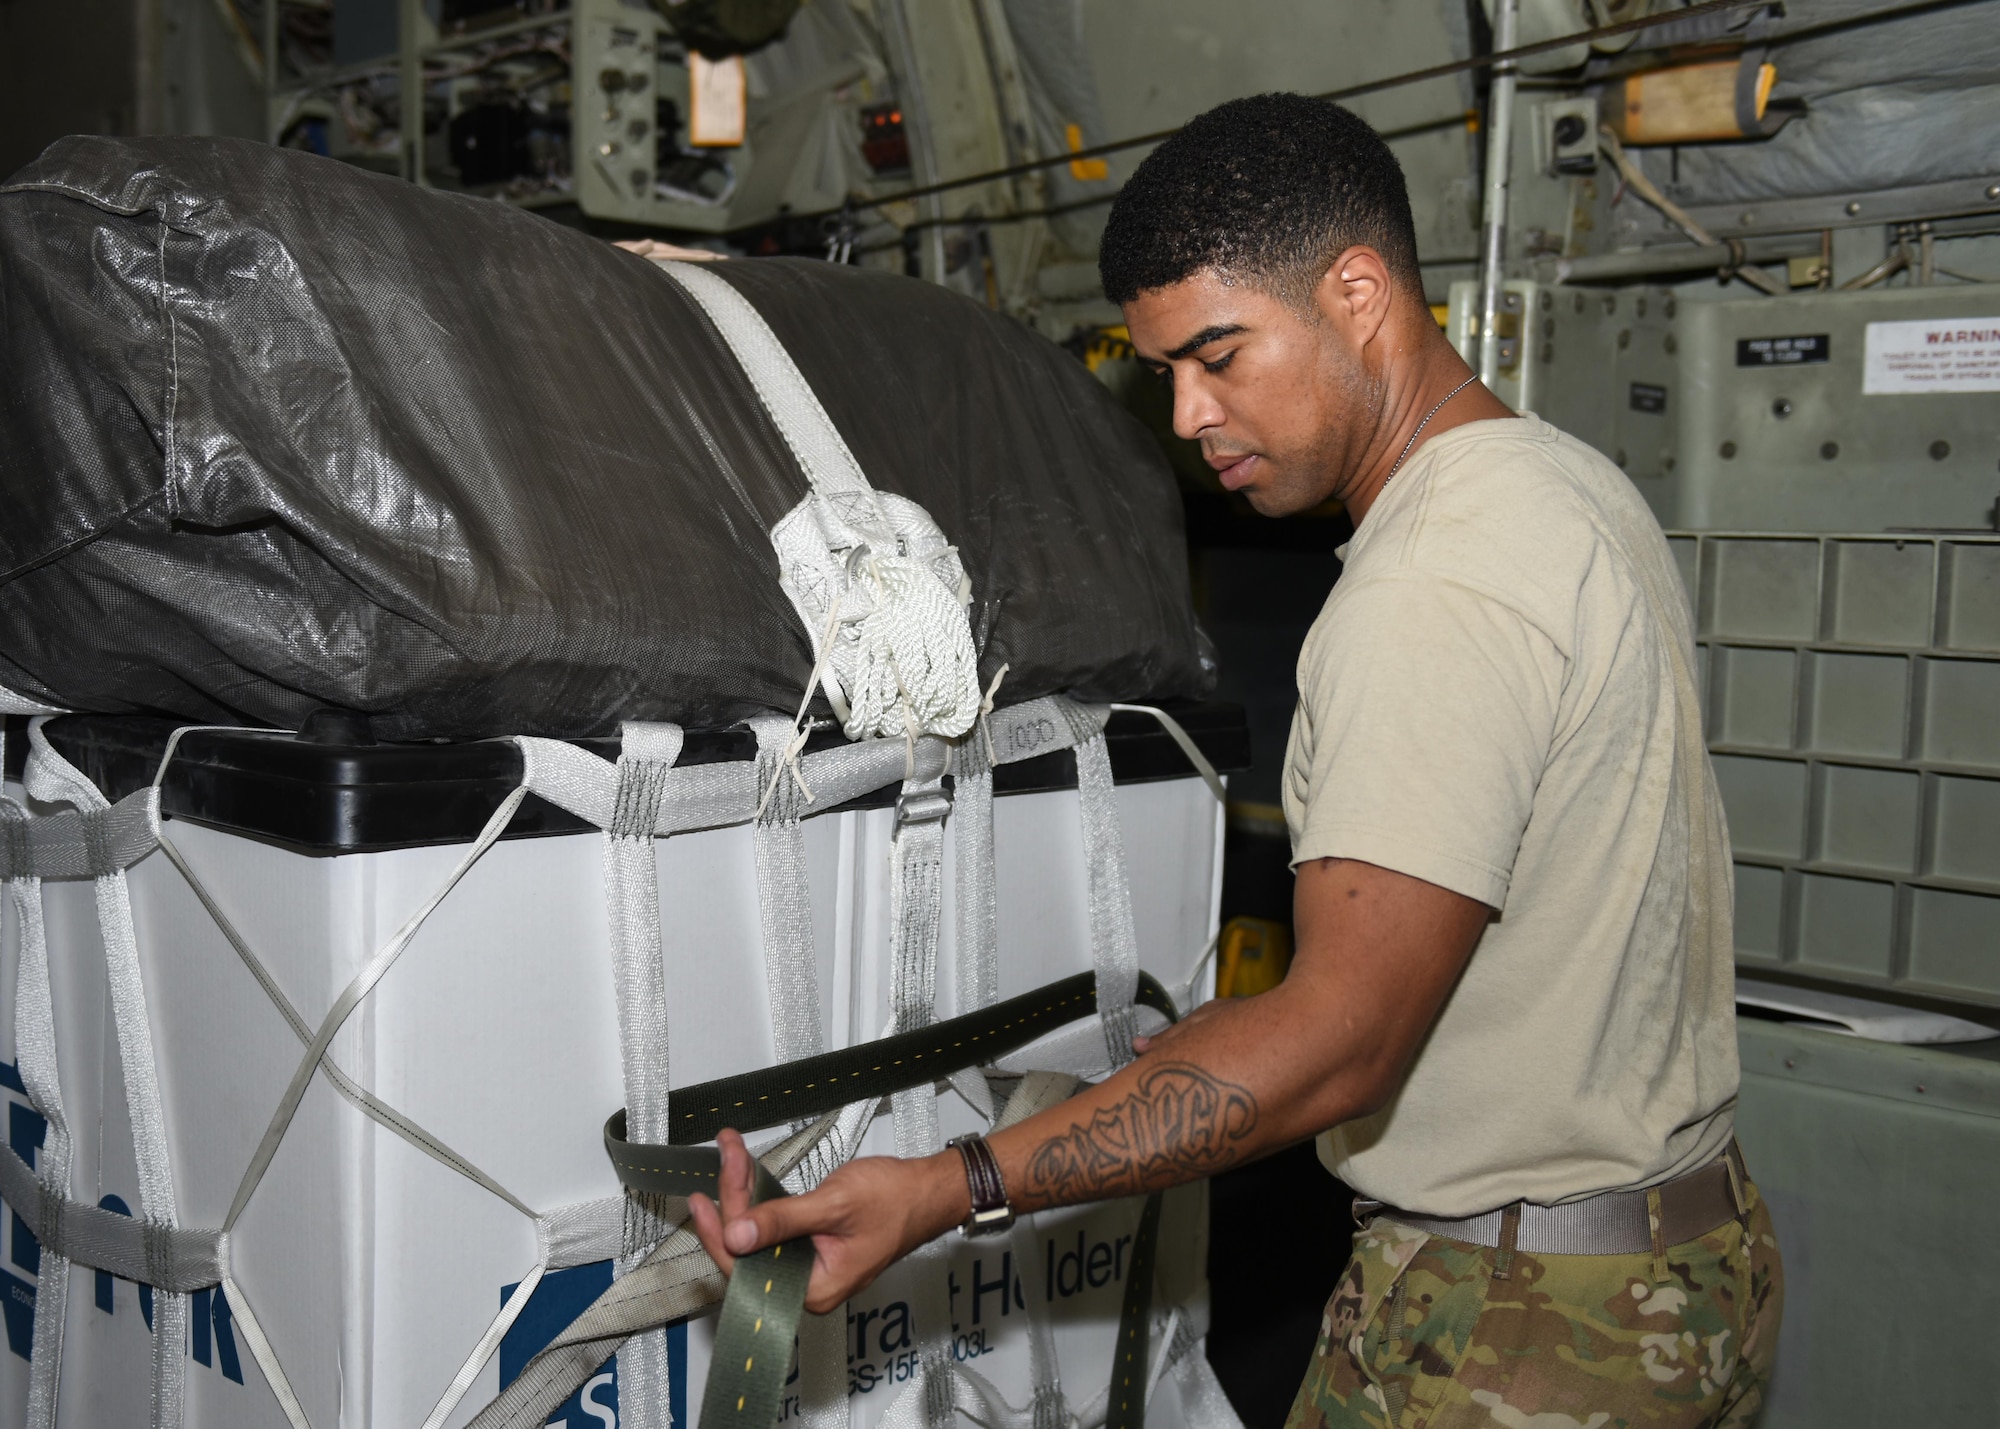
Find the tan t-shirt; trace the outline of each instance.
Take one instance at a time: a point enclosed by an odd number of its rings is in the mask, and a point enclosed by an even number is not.
[[[1731,1137],[1738,1072],[1733,1006],[1732,877],[1726,830],[1700,728],[1687,601],[1659,525],[1631,484],[1605,457],[1532,416],[1470,423],[1429,440],[1382,493],[1345,552],[1345,571],[1305,640],[1283,794],[1295,862],[1324,857],[1360,859],[1455,891],[1498,909],[1392,1104],[1321,1137],[1321,1158],[1357,1191],[1414,1213],[1477,1215],[1520,1199],[1545,1204],[1666,1181],[1712,1159]]]

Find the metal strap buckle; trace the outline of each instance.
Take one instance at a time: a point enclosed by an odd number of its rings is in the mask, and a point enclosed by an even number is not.
[[[952,798],[939,787],[928,787],[905,792],[898,795],[895,805],[896,823],[898,827],[943,821],[948,815],[952,806]]]

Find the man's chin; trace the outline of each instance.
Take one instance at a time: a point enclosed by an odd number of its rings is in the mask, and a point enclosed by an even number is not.
[[[1279,518],[1297,515],[1320,504],[1323,498],[1314,493],[1294,490],[1283,485],[1269,486],[1259,484],[1242,489],[1242,494],[1259,515],[1272,518]]]

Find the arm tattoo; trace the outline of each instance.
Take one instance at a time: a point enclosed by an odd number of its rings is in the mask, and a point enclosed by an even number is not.
[[[1088,1125],[1077,1124],[1035,1149],[1028,1162],[1030,1190],[1056,1205],[1140,1193],[1211,1175],[1232,1165],[1259,1118],[1258,1103],[1249,1091],[1186,1062],[1167,1062],[1142,1068],[1134,1091],[1113,1105],[1095,1109]]]

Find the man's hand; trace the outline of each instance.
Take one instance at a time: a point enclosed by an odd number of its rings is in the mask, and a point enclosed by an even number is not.
[[[1381,1108],[1391,1100],[1493,912],[1483,904],[1421,880],[1357,861],[1321,859],[1298,868],[1295,913],[1298,952],[1284,983],[1256,997],[1207,1004],[1173,1028],[1133,1043],[1140,1057],[1120,1073],[990,1138],[1011,1202],[1021,1212],[1144,1193],[1217,1173]],[[913,1161],[869,1157],[839,1169],[811,1194],[750,1206],[752,1170],[740,1136],[724,1132],[720,1209],[706,1197],[691,1197],[692,1226],[725,1273],[735,1257],[782,1240],[810,1234],[817,1254],[807,1305],[822,1314],[870,1283],[888,1264],[965,1219],[971,1202],[962,1161],[954,1151]]]
[[[652,239],[617,240],[614,245],[648,259],[703,262],[720,260],[725,256],[711,250],[688,248]]]
[[[811,1193],[751,1204],[754,1164],[741,1135],[726,1129],[717,1140],[721,1149],[720,1206],[703,1194],[690,1197],[690,1223],[704,1248],[726,1275],[733,1272],[735,1256],[799,1236],[812,1237],[816,1258],[807,1292],[807,1309],[825,1314],[867,1286],[889,1265],[964,1220],[970,1212],[970,1194],[958,1152],[907,1161],[886,1157],[861,1158],[840,1167]]]

